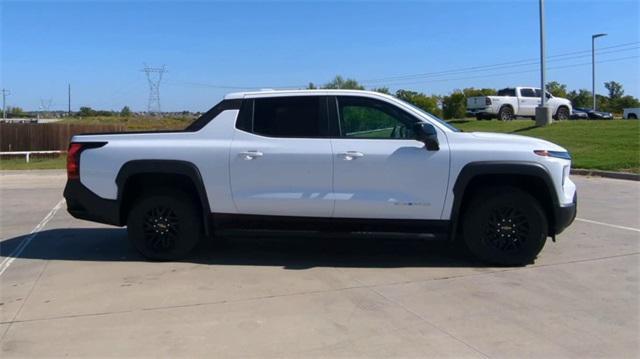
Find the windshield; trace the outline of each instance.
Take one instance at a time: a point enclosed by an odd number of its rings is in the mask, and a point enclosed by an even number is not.
[[[403,100],[399,99],[401,101],[405,104],[406,104],[412,108],[423,114],[427,117],[436,121],[443,125],[449,129],[454,132],[461,132],[461,130],[455,127],[444,120],[434,115],[423,110],[423,109]]]

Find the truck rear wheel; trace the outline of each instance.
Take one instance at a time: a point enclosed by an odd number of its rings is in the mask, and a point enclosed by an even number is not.
[[[542,249],[546,241],[548,226],[545,213],[536,199],[524,191],[511,187],[495,187],[484,191],[473,199],[464,214],[463,231],[464,242],[471,253],[483,261],[494,264],[503,265],[525,265],[533,262],[538,254]]]
[[[174,260],[182,258],[191,251],[203,236],[203,231],[200,212],[198,207],[187,193],[181,191],[167,190],[161,190],[142,195],[134,204],[129,214],[127,223],[129,239],[135,248],[144,256],[153,260]]]
[[[501,107],[498,113],[498,119],[502,121],[509,121],[513,119],[513,110],[511,107],[507,106],[502,106],[504,107]]]

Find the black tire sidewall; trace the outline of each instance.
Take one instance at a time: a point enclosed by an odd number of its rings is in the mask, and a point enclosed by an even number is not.
[[[501,265],[525,265],[533,262],[543,247],[546,241],[548,225],[544,211],[535,198],[522,191],[515,189],[502,188],[493,191],[489,194],[477,197],[472,203],[466,212],[463,224],[463,235],[465,244],[471,253],[484,262]],[[507,252],[503,251],[485,244],[479,234],[482,233],[492,209],[505,205],[512,206],[520,211],[527,217],[530,227],[530,232],[526,240],[518,250]]]
[[[502,121],[507,121],[511,120],[513,116],[513,111],[507,106],[503,106],[499,111],[498,115],[498,119]],[[510,111],[511,113],[507,118],[503,118],[505,113],[509,113]]]
[[[202,236],[202,229],[201,216],[197,207],[186,193],[176,192],[171,192],[166,194],[152,193],[142,196],[134,205],[129,214],[127,223],[128,237],[134,247],[144,256],[153,260],[174,260],[182,258],[188,254],[196,245],[200,240]],[[179,235],[177,243],[171,250],[164,252],[157,252],[147,247],[143,232],[143,219],[147,212],[153,208],[160,205],[169,207],[174,211],[178,218]]]
[[[556,116],[557,120],[561,121],[564,120],[568,120],[570,116],[570,114],[567,108],[563,107],[562,107],[558,109]],[[561,118],[561,114],[564,113],[564,118]]]

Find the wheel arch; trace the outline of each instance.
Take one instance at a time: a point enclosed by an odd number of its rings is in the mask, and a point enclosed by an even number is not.
[[[453,188],[454,197],[451,215],[451,239],[455,241],[460,223],[460,219],[463,215],[470,200],[480,191],[488,186],[513,186],[532,194],[542,205],[548,220],[549,235],[555,234],[555,221],[554,208],[558,208],[559,202],[550,174],[541,164],[530,162],[475,162],[465,165],[459,174]]]
[[[210,235],[211,231],[209,220],[210,208],[206,190],[200,172],[195,164],[187,161],[175,160],[132,160],[123,165],[116,178],[116,182],[118,190],[117,198],[120,208],[119,213],[121,222],[126,224],[126,219],[134,201],[145,189],[155,187],[177,187],[191,194],[194,200],[200,207],[205,235]]]

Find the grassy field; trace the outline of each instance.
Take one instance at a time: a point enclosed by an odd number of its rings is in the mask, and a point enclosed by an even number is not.
[[[558,144],[568,149],[573,154],[573,168],[596,169],[640,173],[640,121],[615,120],[611,121],[570,121],[558,122],[543,128],[536,128],[533,121],[527,120],[518,120],[507,122],[495,121],[457,120],[450,123],[467,132],[478,131],[508,133],[542,138]],[[53,158],[55,159],[41,159],[33,158],[30,163],[25,163],[24,159],[0,160],[0,170],[65,168],[65,157]],[[188,119],[130,119],[126,126],[131,130],[179,129],[187,126],[192,121]],[[90,121],[82,123],[118,123],[117,117],[105,117],[105,122],[96,118],[84,120],[71,119],[65,121]],[[385,130],[384,134],[388,135],[389,131]]]
[[[508,122],[503,122],[495,120],[489,121],[465,120],[461,121],[450,121],[453,125],[467,132],[475,131],[509,133],[540,138],[553,142],[566,148],[570,151],[573,157],[573,168],[596,169],[640,173],[640,121],[626,120],[601,121],[581,120],[557,122],[550,126],[539,128],[534,127],[534,122],[529,120],[516,120]]]
[[[98,125],[113,124],[121,124],[125,125],[128,131],[157,130],[178,130],[183,129],[193,122],[194,118],[178,117],[162,117],[158,118],[148,117],[131,117],[109,116],[102,117],[96,116],[97,117],[77,118],[71,118],[65,119],[57,123],[82,124],[94,124]]]
[[[66,157],[65,155],[54,158],[31,158],[29,163],[26,163],[25,158],[20,158],[4,159],[0,160],[0,170],[16,170],[39,169],[61,169],[66,167]]]

